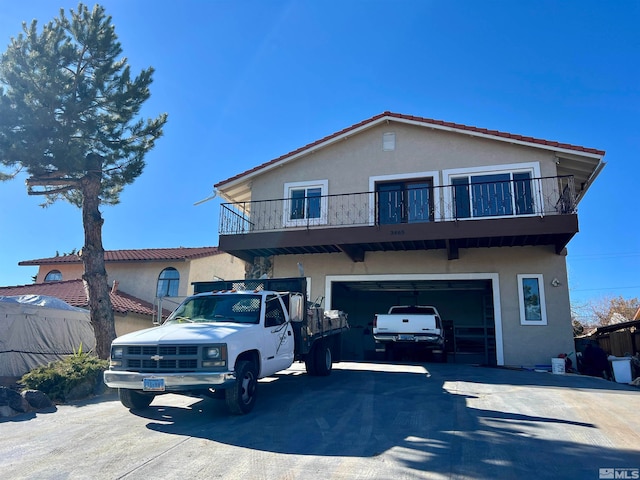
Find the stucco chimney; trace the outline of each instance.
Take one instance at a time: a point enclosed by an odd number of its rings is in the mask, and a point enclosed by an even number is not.
[[[111,291],[111,293],[115,293],[114,294],[118,291],[118,287],[119,283],[116,279],[115,281],[114,279]]]

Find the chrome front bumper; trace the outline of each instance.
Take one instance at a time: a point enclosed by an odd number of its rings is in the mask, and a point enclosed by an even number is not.
[[[231,371],[221,372],[204,372],[200,373],[196,372],[184,373],[142,373],[126,371],[106,370],[103,375],[104,383],[111,388],[119,388],[139,390],[143,390],[143,380],[146,378],[164,378],[165,391],[169,392],[174,391],[184,391],[197,389],[214,388],[220,388],[234,383],[236,379],[235,372]]]

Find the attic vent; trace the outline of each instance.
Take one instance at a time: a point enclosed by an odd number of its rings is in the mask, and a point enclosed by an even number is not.
[[[386,151],[391,151],[395,150],[395,146],[396,136],[394,132],[383,133],[383,150]]]

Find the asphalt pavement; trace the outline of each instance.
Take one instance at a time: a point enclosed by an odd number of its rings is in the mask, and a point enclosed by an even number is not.
[[[122,406],[113,392],[46,412],[19,415],[0,422],[0,479],[250,479],[281,480],[372,479],[574,479],[633,478],[640,466],[640,389],[590,377],[449,364],[337,363],[330,377],[309,377],[301,364],[260,382],[258,403],[250,415],[230,416],[223,401],[168,394],[156,398],[149,409],[131,412]]]

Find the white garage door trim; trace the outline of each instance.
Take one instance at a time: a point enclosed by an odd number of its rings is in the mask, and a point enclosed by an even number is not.
[[[393,274],[371,275],[327,275],[325,278],[325,303],[328,309],[332,309],[332,283],[337,282],[392,281],[409,281],[455,280],[490,280],[492,285],[495,325],[496,355],[497,365],[504,366],[504,357],[500,301],[499,282],[499,274],[495,273],[470,273],[468,274]]]

